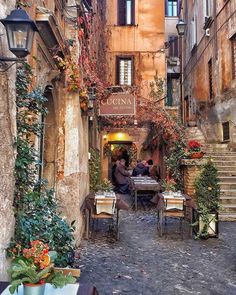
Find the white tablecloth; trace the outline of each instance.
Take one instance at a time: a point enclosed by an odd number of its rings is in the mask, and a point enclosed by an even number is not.
[[[74,284],[68,284],[62,288],[55,288],[50,284],[46,284],[45,292],[44,295],[76,295],[78,291],[79,285],[78,283]],[[13,295],[23,295],[23,285],[21,285],[18,290],[18,294],[16,291]],[[11,293],[9,291],[9,286],[0,294],[3,295],[11,295]]]

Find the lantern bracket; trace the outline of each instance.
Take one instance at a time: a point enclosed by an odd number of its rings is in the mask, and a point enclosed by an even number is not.
[[[0,56],[0,73],[5,72],[9,69],[15,64],[18,63],[22,63],[26,61],[26,59],[24,58],[16,58],[6,57]],[[13,64],[7,65],[5,64],[10,62],[11,63]]]

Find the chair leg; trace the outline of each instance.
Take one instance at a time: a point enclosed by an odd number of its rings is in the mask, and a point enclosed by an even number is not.
[[[116,224],[116,239],[118,242],[119,238],[119,209],[117,209]]]

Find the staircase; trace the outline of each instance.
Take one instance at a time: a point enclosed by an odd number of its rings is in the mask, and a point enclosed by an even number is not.
[[[221,209],[219,215],[219,219],[222,221],[236,221],[236,152],[231,152],[226,144],[210,144],[205,146],[205,149],[207,152],[206,156],[210,156],[215,164],[218,170],[218,175],[220,182],[221,193],[220,197],[221,203]]]

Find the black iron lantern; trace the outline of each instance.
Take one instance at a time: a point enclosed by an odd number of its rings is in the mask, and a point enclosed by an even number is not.
[[[89,87],[88,90],[88,100],[89,98],[88,107],[89,109],[93,109],[94,105],[94,101],[96,100],[96,88],[94,87]]]
[[[5,26],[7,34],[9,49],[13,54],[19,58],[26,57],[30,53],[32,46],[34,34],[38,29],[35,23],[29,16],[25,10],[21,9],[14,9],[5,19],[1,19],[0,22]]]
[[[187,24],[181,19],[180,19],[177,24],[176,27],[177,31],[179,36],[183,36],[185,33],[185,29]]]

